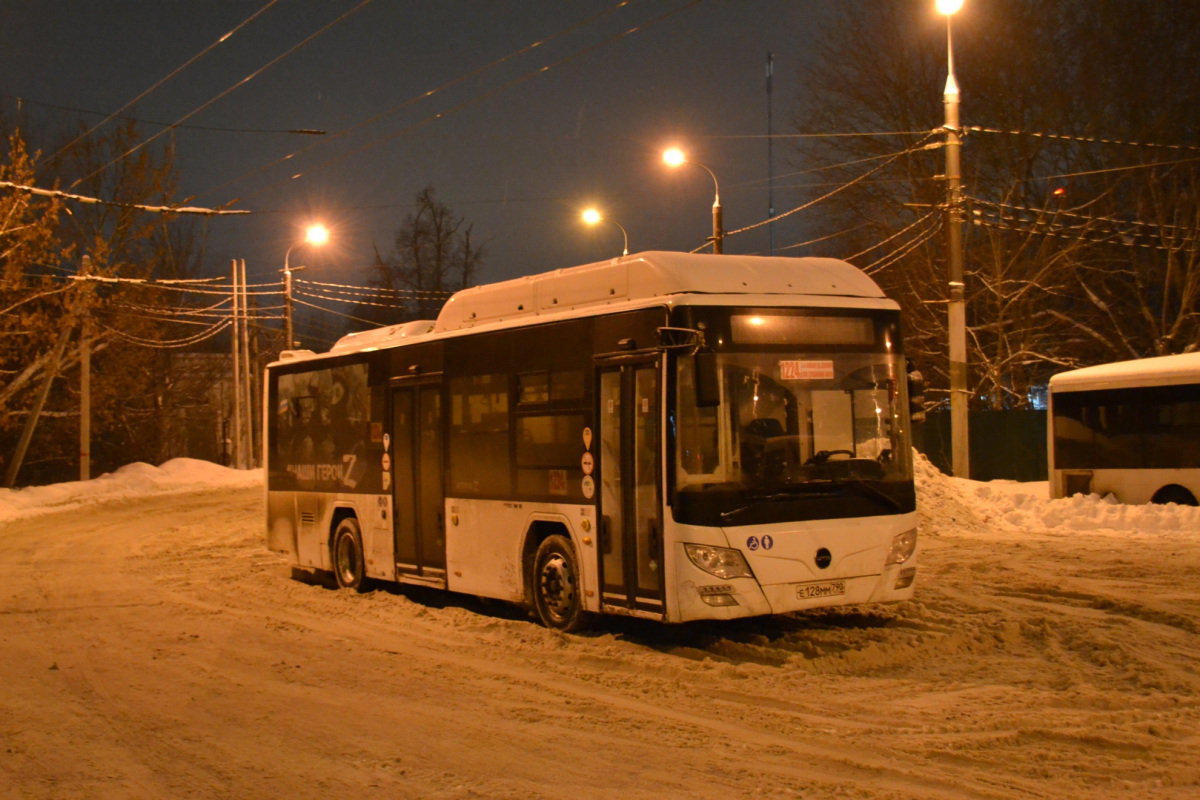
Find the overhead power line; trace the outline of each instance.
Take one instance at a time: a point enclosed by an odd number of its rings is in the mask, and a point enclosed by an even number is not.
[[[53,197],[88,204],[97,204],[115,207],[135,209],[155,213],[184,214],[209,216],[249,214],[244,210],[225,210],[188,206],[159,206],[111,201],[57,190],[48,190],[7,181],[0,181],[0,188],[7,188],[40,196]]]
[[[100,125],[114,119],[152,126],[173,127],[180,129],[233,133],[273,134],[325,135],[325,131],[313,129],[274,129],[236,128],[220,126],[182,125],[127,116],[119,116],[103,112],[66,106],[33,100],[23,97],[0,93],[0,97],[8,98],[22,104],[32,105],[71,113],[107,117]],[[59,153],[55,153],[46,160],[56,157]],[[88,131],[92,133],[99,125]]]
[[[134,146],[121,155],[82,178],[77,179],[72,185],[72,187],[99,174],[111,166],[144,147],[174,128],[202,111],[289,56],[306,46],[318,37],[366,6],[372,0],[363,0],[358,5],[338,17],[311,35],[201,105],[181,118],[175,123]]]
[[[364,319],[359,317],[332,310],[300,299],[294,299],[296,303],[337,316],[375,326],[379,325],[376,321]]]
[[[699,4],[701,0],[690,0],[682,5],[653,18],[648,21],[581,49],[570,55],[536,69],[486,92],[482,92],[447,109],[380,138],[295,174],[289,178],[269,184],[245,196],[252,197],[287,181],[296,179],[408,133],[416,129],[501,93],[530,79],[570,62],[621,39],[645,29]]]
[[[907,149],[893,154],[887,160],[855,178],[838,186],[833,190],[813,200],[762,221],[734,230],[725,232],[726,237],[746,232],[772,223],[813,206],[857,184],[906,155],[934,147],[942,147],[941,143],[935,143],[932,147],[926,143],[937,133],[929,133],[922,139]]]
[[[1089,137],[1073,135],[1013,130],[1006,130],[976,126],[965,126],[964,130],[969,132],[1025,136],[1085,143],[1113,145],[1144,148],[1152,148],[1195,151],[1200,151],[1200,146],[1192,145],[1177,145],[1148,142],[1128,141],[1096,137]]]
[[[233,29],[205,48],[169,74],[155,83],[136,97],[54,153],[48,160],[52,160],[75,145],[147,96],[219,45],[228,39],[275,4],[279,0],[269,0],[266,5],[246,19]]]
[[[1196,231],[1194,227],[1170,225],[1100,216],[1090,216],[1067,211],[1016,205],[967,197],[972,204],[983,207],[973,211],[976,218],[987,212],[1002,219],[1030,225],[1055,227],[1060,230],[1076,230],[1096,234],[1103,234],[1130,239],[1138,237],[1151,237],[1164,242],[1191,242]],[[1059,218],[1067,218],[1068,224],[1060,223]],[[1074,219],[1078,224],[1069,224]]]
[[[349,292],[339,292],[335,290],[351,290],[361,296],[365,293],[369,295],[383,296],[390,295],[405,298],[436,299],[445,299],[455,293],[451,291],[436,291],[392,289],[377,287],[366,287],[342,284],[325,283],[300,279],[294,279],[295,284],[318,288],[320,290],[336,294],[344,294],[355,296]]]
[[[510,53],[485,65],[451,80],[387,110],[335,133],[327,139],[307,146],[200,193],[201,196],[222,189],[266,170],[276,165],[300,156],[318,146],[331,143],[359,129],[376,122],[422,100],[429,98],[471,78],[476,77],[508,61],[588,24],[627,5],[632,0],[622,0],[613,7],[561,30],[547,37]]]

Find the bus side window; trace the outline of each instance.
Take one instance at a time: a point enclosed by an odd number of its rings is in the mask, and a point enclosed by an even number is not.
[[[501,496],[511,492],[511,476],[509,448],[509,381],[507,375],[493,374],[450,379],[450,418],[448,447],[449,487],[452,492],[465,495]]]

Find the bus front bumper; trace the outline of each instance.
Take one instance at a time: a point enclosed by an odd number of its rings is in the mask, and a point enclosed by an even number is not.
[[[914,559],[903,564],[887,566],[880,574],[798,583],[786,583],[762,586],[754,578],[738,578],[723,581],[707,576],[697,579],[686,579],[680,583],[677,601],[678,621],[706,619],[725,619],[787,613],[820,607],[897,602],[910,599],[914,591],[916,571]]]

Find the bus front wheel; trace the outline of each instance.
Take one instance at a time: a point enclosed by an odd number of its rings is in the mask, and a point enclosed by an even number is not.
[[[338,524],[333,539],[333,560],[334,570],[339,587],[352,589],[359,592],[366,591],[367,583],[361,533],[357,521],[352,517],[347,517]]]
[[[538,616],[546,627],[566,632],[575,632],[585,627],[589,620],[589,614],[584,610],[577,557],[570,541],[564,536],[556,534],[548,537],[538,547],[534,561],[533,582],[533,599]]]

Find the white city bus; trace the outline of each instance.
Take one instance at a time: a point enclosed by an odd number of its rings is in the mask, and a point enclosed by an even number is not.
[[[1200,492],[1200,352],[1106,364],[1058,374],[1050,379],[1048,443],[1051,496],[1057,498],[1081,493],[1112,494],[1123,503],[1174,503],[1196,505]]]
[[[334,573],[340,586],[360,590],[372,580],[416,584],[525,604],[549,627],[577,630],[594,614],[622,614],[671,622],[782,613],[819,606],[899,601],[911,597],[915,577],[916,519],[908,403],[898,309],[863,272],[840,260],[646,253],[460,291],[449,300],[435,321],[413,322],[344,337],[329,353],[287,352],[267,369],[264,463],[267,467],[267,538],[269,549],[289,555],[297,569]]]

